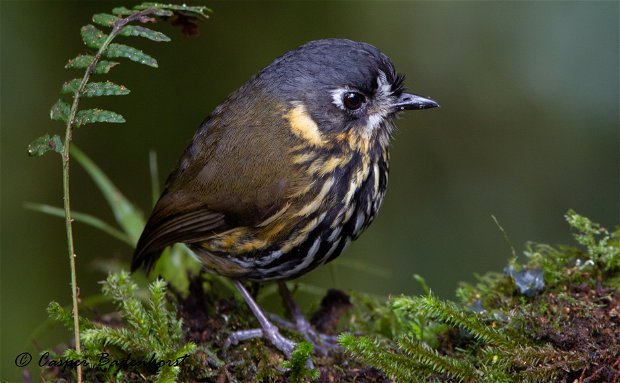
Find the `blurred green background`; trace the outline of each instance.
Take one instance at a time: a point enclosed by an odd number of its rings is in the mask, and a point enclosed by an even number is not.
[[[174,38],[171,44],[131,41],[158,59],[161,68],[156,70],[125,61],[107,77],[132,89],[130,96],[86,100],[85,105],[104,107],[125,115],[126,125],[90,125],[75,132],[75,142],[95,160],[129,198],[147,213],[150,207],[148,150],[157,150],[162,182],[204,117],[233,90],[282,53],[314,38],[341,37],[373,43],[391,57],[411,91],[437,99],[443,108],[409,113],[401,120],[392,149],[390,185],[385,204],[375,223],[334,265],[317,270],[303,280],[318,286],[360,290],[383,295],[421,292],[411,275],[420,273],[436,293],[450,298],[459,281],[474,281],[473,274],[502,269],[512,251],[490,215],[496,215],[519,255],[526,241],[569,244],[572,240],[562,215],[571,208],[611,228],[619,223],[619,2],[222,2],[208,1],[214,12],[198,38],[185,38],[166,24],[157,27]],[[80,75],[62,68],[68,59],[85,52],[78,31],[96,13],[132,3],[102,2],[2,2],[1,7],[1,327],[0,378],[18,380],[21,372],[13,363],[18,352],[50,349],[69,334],[50,336],[46,330],[36,333],[36,346],[31,336],[46,317],[45,308],[50,300],[70,304],[69,274],[63,220],[23,209],[25,200],[62,206],[60,159],[55,154],[33,160],[25,155],[28,142],[44,133],[61,133],[61,125],[49,120],[48,112],[64,81]],[[130,262],[131,248],[93,229],[77,224],[75,228],[79,281],[82,297],[97,292],[104,274],[95,267],[97,261],[113,259]],[[108,206],[88,176],[76,164],[71,175],[73,208],[114,222]]]

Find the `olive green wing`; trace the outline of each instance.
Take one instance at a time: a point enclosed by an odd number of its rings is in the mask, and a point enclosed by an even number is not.
[[[144,265],[147,270],[153,265],[164,248],[178,242],[189,244],[198,243],[230,229],[243,226],[252,227],[263,221],[279,210],[296,189],[307,180],[301,180],[303,174],[294,168],[290,161],[288,148],[297,143],[281,116],[266,113],[270,116],[264,121],[258,116],[239,117],[233,122],[215,115],[200,128],[179,162],[177,169],[169,176],[165,190],[148,220],[134,254],[131,269],[135,270]],[[265,129],[266,124],[271,124],[272,129]]]
[[[130,270],[134,271],[142,266],[149,271],[166,247],[176,243],[194,243],[224,230],[228,227],[224,214],[213,211],[196,203],[195,199],[185,200],[180,193],[163,193],[148,220],[136,247]]]

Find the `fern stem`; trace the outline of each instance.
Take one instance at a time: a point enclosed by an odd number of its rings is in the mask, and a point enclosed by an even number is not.
[[[70,204],[70,163],[69,148],[72,138],[73,122],[76,113],[79,100],[79,93],[76,92],[73,103],[70,116],[67,122],[65,137],[64,150],[62,158],[63,164],[63,195],[67,241],[68,250],[71,274],[71,280],[73,315],[75,348],[77,353],[81,355],[81,348],[79,326],[78,297],[77,287],[76,264],[76,257],[73,240],[72,223]],[[82,365],[77,365],[77,382],[82,383]],[[90,73],[87,69],[85,77],[86,81]],[[82,84],[86,84],[83,79]]]
[[[80,333],[79,326],[78,293],[76,267],[76,259],[77,255],[74,248],[70,202],[70,145],[72,141],[73,130],[75,126],[75,119],[78,109],[80,96],[89,80],[91,75],[95,70],[97,64],[113,39],[117,36],[122,28],[129,23],[135,21],[141,21],[147,16],[158,11],[155,9],[149,8],[133,14],[114,23],[112,30],[100,47],[93,61],[86,70],[78,89],[74,93],[73,101],[67,121],[64,144],[64,150],[62,155],[63,169],[63,196],[68,250],[71,274],[71,281],[75,347],[77,354],[81,353]],[[77,365],[77,382],[82,383],[82,365]]]

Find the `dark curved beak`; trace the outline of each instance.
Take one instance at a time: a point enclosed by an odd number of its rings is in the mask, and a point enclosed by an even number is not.
[[[431,99],[423,97],[413,94],[406,93],[402,93],[400,96],[392,106],[395,112],[396,111],[426,109],[438,107],[440,106],[438,103]]]

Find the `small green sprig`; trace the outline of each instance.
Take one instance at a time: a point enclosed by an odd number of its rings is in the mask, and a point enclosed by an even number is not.
[[[146,298],[140,298],[138,287],[126,271],[110,275],[102,284],[103,295],[114,302],[124,323],[122,327],[98,324],[82,317],[79,318],[82,329],[81,339],[84,344],[84,351],[81,355],[70,349],[65,351],[64,357],[73,361],[87,360],[89,366],[98,366],[101,362],[103,354],[110,360],[120,361],[130,359],[137,360],[174,361],[183,361],[177,365],[165,364],[153,372],[153,376],[149,381],[162,382],[177,381],[182,371],[182,367],[196,367],[190,357],[198,349],[194,343],[186,342],[181,320],[177,319],[175,307],[168,302],[166,296],[167,284],[159,278],[150,284]],[[140,373],[144,375],[145,371],[135,371],[121,367],[108,369],[96,367],[87,372],[105,380],[115,379],[124,381],[129,380],[131,374]],[[70,329],[74,327],[71,313],[53,301],[48,308],[49,317]]]
[[[305,341],[297,344],[293,350],[291,355],[291,359],[284,361],[284,367],[289,369],[289,379],[291,383],[305,382],[307,378],[315,381],[319,376],[319,371],[316,369],[312,369],[308,368],[307,362],[312,356],[314,350],[313,345],[309,342]]]
[[[607,229],[585,217],[578,214],[571,209],[565,217],[570,226],[578,231],[574,235],[575,240],[587,249],[587,252],[591,261],[602,266],[603,270],[607,272],[618,270],[620,269],[620,243],[619,238],[612,238]]]

